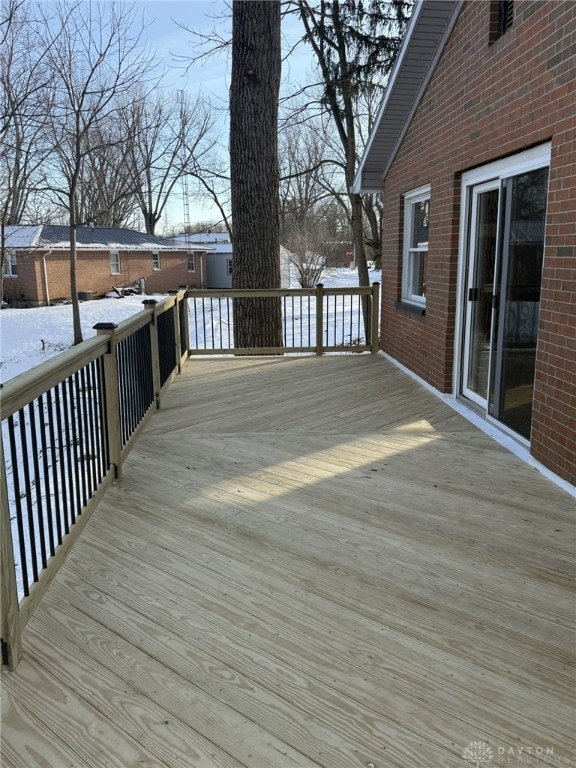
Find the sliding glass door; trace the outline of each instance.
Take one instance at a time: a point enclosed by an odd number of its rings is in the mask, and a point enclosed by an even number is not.
[[[531,421],[544,242],[544,235],[548,179],[548,167],[543,167],[506,177],[500,177],[469,187],[469,228],[467,242],[467,265],[464,296],[465,312],[462,357],[462,394],[484,408],[487,413],[523,437],[529,439]]]

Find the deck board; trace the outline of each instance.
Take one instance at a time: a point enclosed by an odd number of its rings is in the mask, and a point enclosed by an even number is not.
[[[265,768],[463,766],[462,750],[472,741],[487,741],[494,751],[522,746],[552,748],[556,759],[574,759],[575,610],[573,601],[575,500],[490,439],[381,357],[353,356],[191,360],[163,397],[163,409],[153,417],[127,460],[122,481],[108,491],[23,634],[24,658],[15,673],[2,675],[2,768],[180,766]]]

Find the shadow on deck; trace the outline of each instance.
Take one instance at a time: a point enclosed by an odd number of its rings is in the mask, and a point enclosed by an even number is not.
[[[3,674],[2,765],[6,768],[237,766],[252,768],[464,766],[478,763],[480,745],[463,752],[471,742],[487,742],[494,764],[527,764],[528,750],[543,749],[549,764],[567,764],[573,753],[574,701],[574,610],[570,590],[574,551],[574,501],[380,357],[194,359],[176,380],[124,466],[124,479],[107,493],[23,634],[24,658],[14,674]]]

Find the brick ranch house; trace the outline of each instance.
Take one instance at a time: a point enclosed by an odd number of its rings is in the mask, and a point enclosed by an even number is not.
[[[576,3],[572,0],[492,0],[488,2],[418,1],[354,184],[354,190],[384,194],[381,350],[439,391],[458,400],[453,404],[531,456],[569,484],[576,484]]]
[[[191,287],[203,287],[206,268],[205,259],[206,249],[198,245],[189,250],[181,243],[126,229],[85,226],[77,229],[77,292],[91,292],[95,297],[103,295],[116,287],[127,287],[144,278],[146,293],[162,293],[185,284]],[[67,226],[53,225],[14,225],[6,227],[3,278],[4,298],[5,302],[37,306],[45,305],[57,299],[69,299],[71,295],[69,268],[69,230]]]

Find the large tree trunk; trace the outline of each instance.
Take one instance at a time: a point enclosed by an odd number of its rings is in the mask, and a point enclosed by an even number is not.
[[[232,216],[234,235],[233,287],[241,289],[252,288],[280,288],[279,235],[279,207],[278,196],[279,180],[277,134],[279,89],[281,65],[280,38],[280,0],[233,0],[233,17],[232,73],[230,95],[230,144]],[[234,330],[236,347],[282,347],[282,323],[280,298],[234,299]]]

